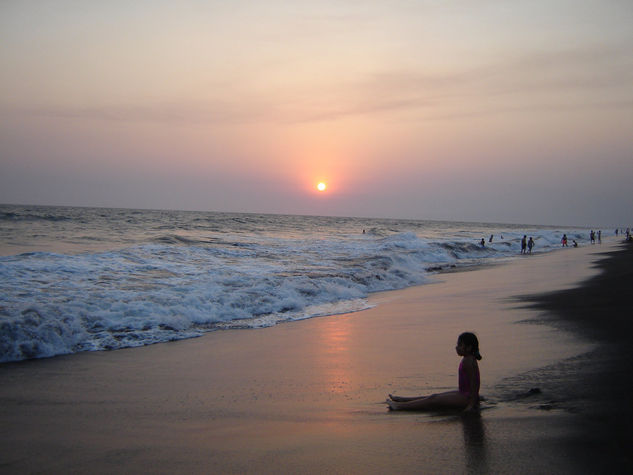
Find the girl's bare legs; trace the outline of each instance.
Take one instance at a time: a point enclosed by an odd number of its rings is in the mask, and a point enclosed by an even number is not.
[[[463,394],[457,391],[445,392],[447,393],[434,394],[427,397],[413,398],[409,398],[409,400],[388,400],[387,402],[391,410],[427,410],[450,409],[463,409],[467,407],[469,402],[467,397]]]
[[[457,392],[455,391],[449,391],[447,392],[441,393],[437,393],[425,396],[415,396],[411,397],[395,396],[391,394],[388,395],[388,399],[389,399],[396,402],[406,402],[423,399],[429,398],[431,396],[438,396],[446,394],[451,394]]]
[[[395,396],[389,393],[388,398],[389,400],[397,402],[407,402],[420,399],[424,399],[428,397],[429,396],[419,396],[409,397]]]

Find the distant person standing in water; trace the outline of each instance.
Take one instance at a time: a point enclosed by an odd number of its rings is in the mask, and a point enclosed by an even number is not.
[[[491,234],[489,239],[489,243],[492,243],[493,239],[493,236],[495,235]]]
[[[598,243],[601,244],[601,230],[598,230],[597,234],[598,238]]]
[[[590,235],[590,240],[591,244],[595,244],[595,234],[594,230],[591,230]]]
[[[568,245],[567,241],[567,237],[565,233],[561,239],[562,247],[567,247]]]
[[[524,235],[521,241],[521,254],[525,254],[526,253],[527,241],[527,237],[528,236]]]
[[[535,243],[532,237],[530,237],[527,244],[528,250],[528,251],[531,255],[532,251],[533,247],[534,247]]]
[[[484,247],[485,247],[485,240],[483,237],[480,242],[481,246]]]

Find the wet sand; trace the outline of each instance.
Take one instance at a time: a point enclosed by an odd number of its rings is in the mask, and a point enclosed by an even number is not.
[[[548,307],[529,308],[514,296],[561,290],[569,292],[580,282],[600,274],[592,263],[602,257],[599,252],[618,249],[619,245],[607,244],[521,258],[509,263],[473,271],[437,275],[437,283],[372,296],[373,310],[288,323],[265,329],[214,332],[196,339],[111,352],[90,353],[0,365],[0,470],[4,473],[387,473],[556,473],[599,472],[601,466],[620,467],[628,461],[619,457],[599,415],[585,399],[574,396],[574,384],[609,361],[600,337],[577,329],[586,327]],[[421,394],[455,388],[458,360],[454,348],[458,333],[475,330],[481,341],[482,394],[486,397],[480,416],[466,417],[448,414],[390,413],[383,402],[387,394]],[[603,460],[584,456],[586,447],[597,442],[608,448]],[[581,364],[591,353],[608,359],[594,358],[591,365]],[[630,253],[614,257],[632,261]],[[552,299],[564,303],[564,293]],[[606,304],[596,303],[596,313]]]
[[[542,310],[548,323],[578,335],[584,339],[595,344],[595,349],[568,363],[568,376],[564,379],[565,387],[558,391],[567,399],[567,405],[581,416],[575,421],[578,425],[577,438],[571,442],[579,448],[579,459],[589,466],[604,473],[633,473],[633,408],[632,404],[633,384],[630,365],[630,353],[633,336],[633,292],[633,243],[629,242],[621,245],[618,250],[606,253],[595,264],[600,273],[583,282],[576,288],[526,297],[522,299],[533,308]]]

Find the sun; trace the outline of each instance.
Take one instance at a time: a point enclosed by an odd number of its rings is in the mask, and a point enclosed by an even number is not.
[[[317,185],[317,190],[321,191],[322,192],[323,190],[324,192],[327,187],[327,185],[323,182],[319,182]]]

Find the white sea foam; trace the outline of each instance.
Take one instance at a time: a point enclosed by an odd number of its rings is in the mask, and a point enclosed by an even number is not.
[[[0,358],[2,362],[92,350],[116,349],[198,336],[207,331],[226,328],[265,327],[284,321],[350,312],[368,308],[367,296],[372,292],[402,288],[427,282],[429,274],[440,267],[474,264],[519,255],[522,234],[534,235],[537,253],[559,248],[561,232],[556,229],[505,230],[491,227],[436,226],[431,230],[380,221],[364,223],[371,232],[348,234],[350,222],[330,224],[325,232],[322,218],[290,218],[285,222],[276,222],[269,217],[257,219],[241,215],[219,225],[216,220],[196,229],[199,217],[188,216],[187,227],[164,226],[162,218],[156,232],[137,239],[138,230],[120,231],[122,237],[106,251],[68,254],[45,252],[24,253],[0,258]],[[585,229],[568,232],[568,240],[588,241]],[[492,228],[496,239],[482,247],[477,241]],[[46,220],[69,226],[76,218],[60,219],[49,213]],[[299,228],[304,221],[318,223],[308,230]],[[113,222],[131,221],[130,216],[124,213]]]

